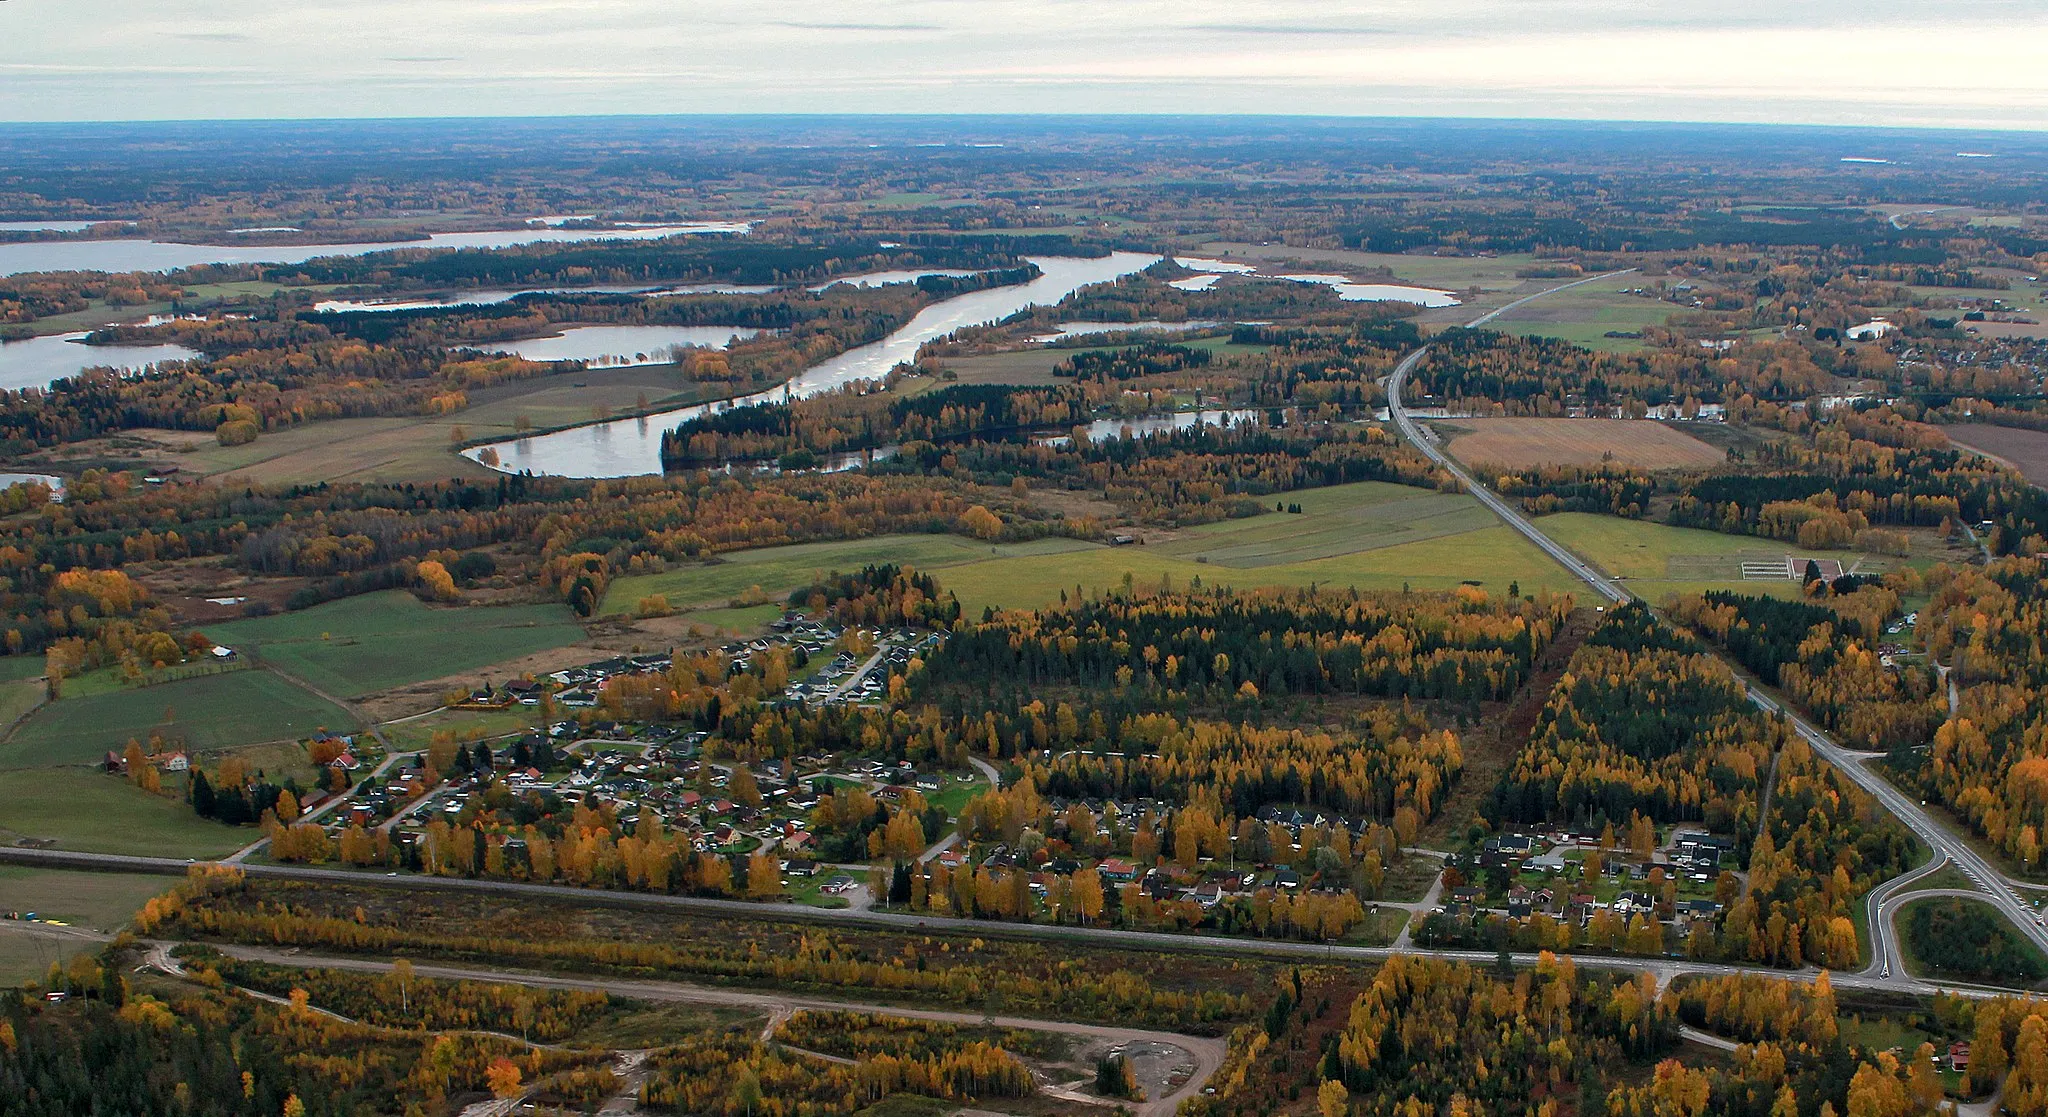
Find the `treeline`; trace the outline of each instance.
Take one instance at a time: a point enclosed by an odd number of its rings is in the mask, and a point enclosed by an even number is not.
[[[1921,609],[1917,631],[1933,661],[1946,664],[1957,690],[1957,709],[1935,732],[1924,764],[1895,760],[1895,770],[1928,797],[1938,797],[2004,854],[2030,873],[2040,871],[2048,827],[2048,762],[2038,746],[2048,722],[2048,657],[2042,654],[2048,623],[2048,564],[2037,558],[2013,558],[1986,567],[1939,571],[1947,577],[1930,580],[1931,601]]]
[[[1060,607],[1032,613],[1010,612],[961,628],[926,665],[923,679],[929,686],[974,686],[989,678],[1010,678],[1033,684],[1060,683],[1204,692],[1221,696],[1356,693],[1463,699],[1500,698],[1514,691],[1571,608],[1570,599],[1492,601],[1476,590],[1447,596],[1323,590],[1229,592],[1196,590],[1086,597],[1078,589]]]
[[[1439,399],[1447,406],[1483,414],[1561,416],[1571,407],[1583,406],[1595,414],[1637,416],[1650,406],[1735,403],[1739,397],[1781,402],[1801,401],[1836,388],[1835,377],[1815,364],[1804,347],[1795,343],[1759,343],[1715,354],[1660,348],[1625,354],[1591,350],[1563,340],[1532,335],[1519,337],[1489,330],[1451,328],[1432,337],[1430,353],[1411,375],[1415,393]]]
[[[564,909],[541,907],[497,931],[480,929],[475,903],[466,900],[459,912],[416,907],[380,913],[363,908],[356,896],[319,887],[224,881],[150,902],[138,918],[142,934],[174,933],[204,939],[461,961],[802,989],[840,996],[855,988],[906,1001],[981,1008],[991,984],[1000,983],[1007,1004],[1022,1013],[1189,1030],[1211,1029],[1248,1013],[1248,996],[1187,980],[1162,958],[1101,954],[1052,959],[1031,944],[979,942],[972,948],[919,936],[832,932],[760,922],[703,924],[665,919],[659,938],[617,927],[605,934],[554,925]]]
[[[924,442],[906,443],[896,457],[869,465],[871,475],[911,474],[963,476],[984,484],[1011,484],[1019,475],[1067,489],[1100,493],[1141,521],[1178,525],[1211,522],[1265,511],[1263,497],[1282,492],[1372,479],[1434,488],[1444,477],[1426,457],[1382,428],[1317,423],[1283,427],[1241,421],[1225,427],[1204,425],[1132,438],[1119,437],[1057,445],[1034,442],[989,441],[947,446]]]
[[[355,971],[278,965],[241,959],[204,948],[181,950],[181,962],[191,970],[212,972],[227,982],[285,999],[302,990],[312,1005],[366,1024],[401,1029],[510,1032],[540,1043],[558,1042],[609,1016],[615,1003],[607,993],[562,989],[546,989],[471,980],[452,981],[414,976],[408,963],[377,975]]]
[[[698,1039],[652,1052],[638,1101],[655,1111],[724,1117],[843,1117],[898,1093],[968,1102],[983,1098],[1020,1098],[1036,1091],[1031,1072],[1012,1054],[982,1042],[964,1043],[927,1056],[878,1053],[850,1065],[784,1052],[750,1037],[730,1035]]]
[[[1816,586],[1826,605],[1720,591],[1677,597],[1670,605],[1670,616],[1726,649],[1741,664],[1771,685],[1778,686],[1841,738],[1871,749],[1891,750],[1922,746],[1946,717],[1946,702],[1933,671],[1922,663],[1885,665],[1876,645],[1884,624],[1899,610],[1899,594],[1882,586],[1865,586],[1844,595]]]
[[[530,1047],[513,1039],[475,1034],[443,1035],[360,1025],[291,1005],[278,1005],[193,984],[139,994],[122,975],[124,958],[80,955],[52,991],[71,994],[63,1003],[47,1003],[22,990],[0,994],[0,1094],[10,1115],[52,1117],[97,1113],[209,1117],[354,1117],[361,1113],[395,1113],[410,1105],[440,1106],[459,1094],[517,1093],[518,1082],[599,1069],[609,1057],[605,1052]]]
[[[801,464],[815,461],[815,455],[914,441],[933,442],[970,435],[1020,431],[1036,427],[1067,427],[1087,421],[1095,409],[1111,401],[1111,393],[1074,386],[1023,388],[1000,385],[954,385],[911,396],[853,391],[831,393],[792,403],[772,403],[716,411],[688,421],[661,436],[663,469],[672,471],[733,460],[784,459],[798,451],[812,456]]]
[[[1693,640],[1662,628],[1646,607],[1634,602],[1614,609],[1575,655],[1541,712],[1528,745],[1502,775],[1486,813],[1499,824],[1555,821],[1595,830],[1608,823],[1623,823],[1637,811],[1659,821],[1697,821],[1721,832],[1754,830],[1763,777],[1786,731],[1760,714],[1747,700],[1743,684]]]
[[[1508,983],[1485,971],[1462,963],[1407,956],[1390,957],[1352,1006],[1349,1023],[1324,1066],[1325,1090],[1333,1081],[1350,1114],[1374,1117],[1409,1117],[1430,1113],[1519,1113],[1532,1117],[1553,1112],[1620,1062],[1644,1060],[1674,1047],[1679,1026],[1670,1005],[1657,996],[1653,979],[1582,979],[1571,962],[1545,955],[1535,969]]]
[[[843,628],[876,627],[907,624],[949,632],[962,616],[958,599],[949,591],[943,591],[934,576],[892,563],[866,565],[858,572],[843,574],[835,572],[789,594],[788,604],[814,614],[828,615]]]
[[[1064,359],[1052,368],[1055,377],[1072,377],[1083,380],[1122,381],[1208,366],[1213,358],[1212,350],[1162,343],[1149,343],[1120,349],[1083,351]]]

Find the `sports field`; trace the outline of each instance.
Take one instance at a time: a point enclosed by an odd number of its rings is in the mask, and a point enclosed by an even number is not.
[[[57,849],[128,855],[210,858],[225,855],[259,836],[254,830],[228,827],[199,818],[187,805],[175,798],[148,794],[130,785],[125,778],[77,768],[0,772],[0,843],[12,845],[22,839],[51,839]]]
[[[44,705],[0,745],[0,769],[93,764],[109,750],[121,751],[130,739],[146,740],[154,729],[185,740],[190,748],[204,752],[267,741],[303,738],[322,728],[342,732],[356,727],[348,713],[284,678],[263,670],[242,671],[66,699]]]
[[[340,600],[300,611],[210,626],[207,634],[220,644],[254,652],[264,661],[333,695],[349,698],[451,675],[572,643],[585,635],[565,605],[430,607],[404,591],[389,591]]]
[[[1621,465],[1650,470],[1712,467],[1727,460],[1724,451],[1658,422],[1625,419],[1504,417],[1500,418],[1459,418],[1434,424],[1447,432],[1455,432],[1448,449],[1461,461],[1475,465],[1497,465],[1513,469],[1541,465],[1597,466],[1609,460]]]

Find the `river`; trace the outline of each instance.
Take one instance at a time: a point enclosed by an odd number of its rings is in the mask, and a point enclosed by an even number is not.
[[[149,272],[216,263],[299,263],[319,257],[352,256],[411,248],[499,248],[530,243],[657,239],[677,235],[713,233],[744,234],[751,228],[747,223],[703,222],[658,226],[604,229],[571,229],[536,226],[513,230],[434,234],[423,240],[371,243],[271,246],[185,244],[142,239],[36,241],[0,244],[0,275],[53,271]]]
[[[386,312],[500,304],[527,295],[625,294],[648,298],[717,294],[765,294],[780,290],[777,285],[751,285],[708,283],[695,283],[671,286],[653,287],[646,285],[608,285],[506,289],[481,289],[410,298],[362,299],[337,299],[318,302],[311,308],[316,312]]]
[[[848,351],[803,372],[785,384],[757,394],[728,401],[677,408],[637,418],[596,423],[489,444],[499,457],[497,468],[506,472],[588,478],[634,476],[661,472],[659,448],[662,433],[709,411],[810,396],[837,389],[856,380],[883,378],[897,364],[912,360],[921,345],[963,328],[995,322],[1035,305],[1050,305],[1081,288],[1142,270],[1160,258],[1152,254],[1120,252],[1101,258],[1033,257],[1041,275],[1025,284],[982,290],[925,306],[908,324],[883,340]],[[485,447],[478,446],[464,452],[475,460]]]

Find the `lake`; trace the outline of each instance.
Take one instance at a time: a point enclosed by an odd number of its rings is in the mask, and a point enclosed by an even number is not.
[[[1129,332],[1178,332],[1212,328],[1221,324],[1215,321],[1197,320],[1178,322],[1166,322],[1155,320],[1132,322],[1097,322],[1087,321],[1060,323],[1055,333],[1035,336],[1029,340],[1042,343],[1056,342],[1067,338]]]
[[[88,368],[108,366],[134,372],[164,361],[199,359],[203,354],[181,346],[165,344],[88,346],[80,342],[88,333],[78,332],[0,343],[0,389],[44,388],[56,380],[74,376]]]
[[[1358,283],[1348,276],[1335,274],[1262,273],[1254,265],[1200,257],[1175,257],[1175,262],[1187,269],[1208,274],[1174,281],[1170,285],[1189,291],[1206,290],[1225,274],[1243,275],[1249,278],[1282,280],[1330,286],[1343,301],[1404,301],[1427,307],[1459,306],[1459,300],[1447,291],[1398,284]]]
[[[953,269],[907,270],[900,269],[871,272],[835,278],[809,288],[813,291],[823,291],[831,287],[842,284],[868,288],[915,282],[927,276],[964,277],[976,275],[978,271]]]
[[[566,327],[560,335],[515,341],[475,344],[473,348],[508,353],[535,361],[582,360],[609,366],[668,363],[676,347],[725,348],[736,338],[755,337],[764,331],[758,329],[714,326],[684,326],[593,325]]]
[[[568,243],[597,240],[642,240],[689,234],[743,234],[751,230],[747,223],[708,222],[618,229],[569,229],[538,226],[514,230],[434,234],[421,241],[286,246],[204,245],[137,239],[48,241],[0,244],[0,275],[69,270],[113,272],[160,271],[213,263],[299,263],[319,257],[363,255],[409,248],[498,248],[538,242]]]
[[[632,476],[661,472],[659,445],[662,433],[711,410],[805,397],[836,389],[856,380],[883,378],[895,365],[914,359],[919,346],[963,328],[995,322],[1033,306],[1054,304],[1074,291],[1142,270],[1160,258],[1149,253],[1118,252],[1102,258],[1032,257],[1041,274],[1025,284],[973,292],[928,305],[906,325],[883,340],[850,350],[803,372],[783,386],[732,401],[673,409],[643,417],[597,423],[490,444],[499,457],[498,470],[583,478]],[[484,447],[473,447],[464,453],[475,460]]]
[[[1167,432],[1192,429],[1197,426],[1233,426],[1254,420],[1258,412],[1251,409],[1230,409],[1099,419],[1087,423],[1085,433],[1091,443],[1121,437],[1140,438]],[[1072,437],[1065,434],[1041,439],[1046,445],[1069,445]]]

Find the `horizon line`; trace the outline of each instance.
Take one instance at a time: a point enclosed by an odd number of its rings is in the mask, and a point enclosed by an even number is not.
[[[1848,122],[1717,120],[1668,118],[1446,115],[1434,114],[1364,114],[1237,112],[1136,112],[1114,113],[1049,110],[1030,112],[654,112],[360,116],[141,117],[78,119],[47,118],[33,119],[0,118],[0,124],[40,128],[187,125],[500,123],[616,120],[843,121],[1214,121],[1249,121],[1400,124],[1417,123],[1468,125],[1539,125],[1880,132],[1936,135],[1982,133],[2048,136],[2048,128],[2026,125],[1975,124],[1966,126],[1901,125]]]

